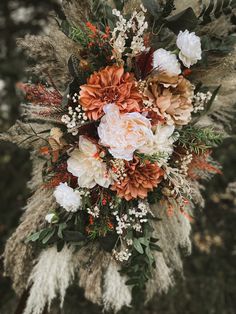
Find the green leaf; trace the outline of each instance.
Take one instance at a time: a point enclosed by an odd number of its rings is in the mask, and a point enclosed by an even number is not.
[[[39,238],[41,231],[40,231],[38,232],[37,232],[29,236],[25,241],[25,243],[28,243],[32,241],[33,242],[37,241]]]
[[[86,239],[86,236],[81,233],[82,232],[74,231],[64,230],[63,233],[63,237],[65,241],[69,242],[73,242],[82,241]]]
[[[108,233],[106,237],[100,238],[99,241],[102,247],[105,251],[110,252],[113,250],[118,238],[118,235],[115,233]]]
[[[40,241],[44,238],[51,232],[52,228],[51,227],[41,230],[40,235],[38,239]]]
[[[125,1],[126,0],[113,0],[116,8],[117,10],[122,11],[124,7]]]
[[[190,7],[182,11],[176,15],[169,17],[165,19],[166,25],[169,29],[170,29],[176,34],[178,34],[181,30],[183,31],[187,29],[187,30],[192,31],[195,29],[198,24],[198,19],[193,10],[191,7]]]
[[[60,225],[59,223],[58,232],[58,237],[62,239],[63,239],[63,229],[64,231],[67,227],[67,224],[65,223],[61,223]]]
[[[148,239],[144,238],[139,238],[139,240],[138,238],[139,242],[145,246],[148,246],[149,244],[149,243]]]
[[[138,279],[133,279],[133,278],[125,282],[126,285],[135,285],[139,283],[139,279],[137,278]]]
[[[56,230],[54,227],[53,230],[52,230],[43,238],[42,243],[45,244],[49,241],[54,234]]]
[[[219,85],[213,92],[211,98],[206,105],[206,111],[207,113],[210,109],[215,99],[218,94],[221,87],[221,85]]]
[[[161,12],[161,8],[159,3],[157,2],[159,1],[153,0],[142,0],[142,2],[144,6],[150,14],[154,16],[155,19],[159,18]]]
[[[157,251],[162,252],[162,251],[161,247],[154,243],[150,243],[150,248]]]
[[[153,261],[154,263],[154,258],[149,247],[146,247],[145,252],[145,253],[147,256],[150,264],[152,265]]]
[[[139,254],[144,254],[144,251],[142,246],[138,239],[134,239],[133,244],[133,245],[137,252],[141,253]]]
[[[59,240],[57,243],[57,252],[58,252],[62,251],[63,247],[64,247],[65,243],[63,240]]]

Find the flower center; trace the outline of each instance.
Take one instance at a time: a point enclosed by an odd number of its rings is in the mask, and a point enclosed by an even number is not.
[[[109,102],[114,102],[118,100],[116,99],[118,99],[120,95],[119,94],[119,89],[116,87],[112,86],[108,86],[103,89],[103,93],[102,97],[103,101],[108,103]]]

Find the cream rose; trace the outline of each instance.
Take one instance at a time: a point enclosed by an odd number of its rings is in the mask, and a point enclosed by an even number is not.
[[[151,129],[151,124],[149,120],[139,113],[129,113],[121,114],[118,107],[114,104],[109,104],[104,107],[105,114],[102,118],[100,124],[98,128],[98,133],[100,140],[101,145],[108,147],[109,151],[113,157],[120,159],[132,160],[133,158],[134,151],[138,149],[143,146],[151,140],[153,136]]]
[[[202,54],[200,38],[193,33],[195,32],[189,33],[188,29],[183,32],[181,30],[178,35],[176,43],[177,45],[180,50],[179,55],[180,60],[182,61],[185,66],[189,68],[192,65],[196,64],[198,60],[201,60],[201,54]]]
[[[79,141],[79,149],[75,149],[70,155],[71,156],[67,161],[67,165],[68,171],[78,178],[78,183],[80,187],[93,188],[97,184],[106,188],[112,183],[111,177],[107,170],[106,164],[101,159],[98,154],[97,146],[83,136],[80,136]]]
[[[181,68],[177,58],[176,55],[166,50],[161,48],[161,49],[156,50],[153,55],[153,68],[158,70],[163,71],[171,75],[179,75],[181,72]]]

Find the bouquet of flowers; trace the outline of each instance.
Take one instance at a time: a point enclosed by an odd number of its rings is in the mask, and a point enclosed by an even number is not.
[[[91,7],[86,4],[83,15],[75,1],[63,3],[64,12],[54,22],[54,43],[47,41],[49,37],[27,37],[19,43],[40,63],[33,70],[40,78],[32,78],[33,83],[19,83],[18,87],[25,95],[22,118],[24,122],[18,122],[17,129],[21,131],[20,141],[33,149],[34,174],[31,182],[34,193],[28,204],[25,217],[22,223],[24,255],[20,262],[18,283],[26,275],[26,284],[15,289],[21,292],[28,288],[29,294],[24,314],[40,314],[58,293],[61,297],[62,305],[67,287],[78,278],[79,285],[85,289],[85,297],[117,312],[122,306],[131,304],[132,295],[141,291],[149,300],[156,291],[165,291],[172,285],[174,271],[182,271],[181,252],[189,253],[191,246],[189,236],[194,206],[203,206],[204,202],[201,193],[201,182],[221,173],[221,167],[212,157],[212,149],[220,143],[226,135],[222,118],[228,115],[228,107],[211,110],[221,86],[208,88],[201,81],[202,70],[213,49],[217,50],[217,43],[201,31],[207,25],[213,22],[210,16],[217,8],[204,7],[199,15],[190,7],[175,15],[173,0],[159,2],[145,1],[130,13],[127,9],[131,4],[125,5],[125,1],[115,1],[113,8],[103,1],[92,1]],[[7,246],[5,254],[6,270],[12,253],[12,247]],[[218,15],[223,17],[225,8],[221,5]],[[218,120],[218,125],[214,125],[214,118]],[[64,59],[63,50],[67,52]]]

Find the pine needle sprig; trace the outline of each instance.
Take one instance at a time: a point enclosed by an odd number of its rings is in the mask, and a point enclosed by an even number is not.
[[[223,132],[215,129],[212,127],[199,128],[197,127],[189,126],[180,131],[180,136],[178,140],[177,145],[178,145],[198,155],[204,153],[208,150],[221,144],[225,136]]]

